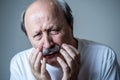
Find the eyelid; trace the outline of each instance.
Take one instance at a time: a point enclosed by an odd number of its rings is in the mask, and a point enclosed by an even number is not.
[[[55,29],[51,29],[47,32],[51,33],[54,32],[59,32],[60,30],[61,29],[53,28]]]
[[[33,39],[34,38],[38,35],[33,35]]]
[[[58,27],[54,27],[56,28],[52,28],[51,31],[55,31],[54,30],[58,31],[62,28]]]
[[[41,32],[36,33],[34,36],[33,34],[33,38],[34,38],[39,35],[41,35]]]

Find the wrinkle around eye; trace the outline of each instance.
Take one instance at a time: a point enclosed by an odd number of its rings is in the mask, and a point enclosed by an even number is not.
[[[42,39],[41,38],[40,36],[37,36],[33,39],[38,40]]]
[[[55,35],[59,33],[59,31],[51,31],[50,34]]]
[[[60,33],[61,29],[62,28],[58,27],[56,28],[50,29],[49,32],[50,34],[55,35],[59,33]]]
[[[39,36],[43,34],[41,32],[37,32],[33,35],[33,39],[34,38],[37,36]]]
[[[33,39],[38,40],[39,40],[43,37],[42,36],[41,34],[37,34],[33,36]]]

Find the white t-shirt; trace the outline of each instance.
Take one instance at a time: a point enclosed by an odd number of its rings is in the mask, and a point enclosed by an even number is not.
[[[100,44],[90,41],[86,40],[82,40],[78,39],[78,50],[80,53],[81,57],[81,66],[80,71],[78,76],[78,80],[120,80],[119,66],[117,60],[116,56],[113,50],[110,48],[104,45]],[[27,50],[26,50],[19,53],[14,56],[11,61],[10,68],[11,75],[10,76],[10,80],[35,80],[35,79],[31,71],[29,63],[29,56],[32,50],[32,48]],[[62,78],[63,73],[61,68],[55,67],[48,64],[47,64],[46,68],[50,74],[52,80],[61,80]]]

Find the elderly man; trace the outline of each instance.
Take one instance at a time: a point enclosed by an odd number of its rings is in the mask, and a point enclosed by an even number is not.
[[[22,29],[25,33],[29,39],[33,47],[33,48],[23,51],[15,55],[11,61],[11,65],[10,68],[11,74],[10,79],[13,80],[119,80],[120,76],[118,72],[119,69],[117,60],[115,54],[111,49],[106,46],[90,41],[86,40],[82,40],[77,38],[74,38],[73,31],[73,17],[71,13],[71,10],[67,3],[63,0],[36,0],[36,1],[32,3],[24,13],[23,16],[22,25]]]

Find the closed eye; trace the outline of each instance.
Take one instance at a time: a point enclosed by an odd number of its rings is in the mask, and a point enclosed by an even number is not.
[[[60,32],[60,28],[52,28],[54,29],[50,29],[49,32],[50,34],[54,35],[59,33]]]
[[[43,33],[39,32],[37,33],[32,37],[36,39],[37,39],[37,40],[41,38],[42,34]]]

